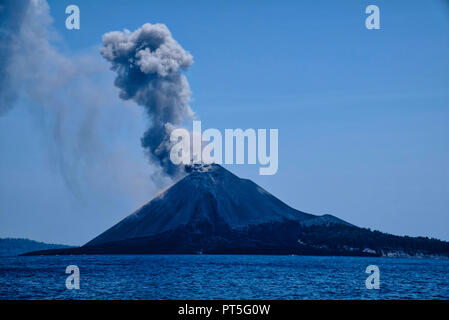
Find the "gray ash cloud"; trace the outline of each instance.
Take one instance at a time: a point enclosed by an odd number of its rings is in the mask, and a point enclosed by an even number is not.
[[[144,107],[150,122],[149,127],[141,139],[142,145],[148,153],[151,160],[159,164],[165,173],[171,176],[175,176],[180,172],[180,168],[172,163],[169,158],[170,150],[170,132],[184,121],[192,117],[193,113],[189,105],[191,94],[187,78],[181,73],[193,64],[193,57],[181,47],[179,43],[174,39],[166,26],[162,24],[152,24],[146,23],[140,28],[132,32],[126,30],[122,32],[118,31],[106,33],[103,37],[103,46],[100,51],[104,58],[112,64],[111,69],[116,72],[115,84],[120,90],[120,97],[124,100],[132,100]]]
[[[21,41],[21,30],[22,24],[26,16],[30,2],[27,0],[2,0],[0,3],[0,85],[0,116],[3,115],[12,108],[18,94],[17,91],[17,84],[15,84],[13,80],[15,69],[12,62],[16,55],[16,52],[19,48]]]

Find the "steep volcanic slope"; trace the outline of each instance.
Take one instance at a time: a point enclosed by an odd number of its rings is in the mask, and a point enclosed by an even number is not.
[[[320,217],[293,209],[251,181],[239,178],[219,165],[197,165],[190,167],[191,173],[126,218],[88,243],[87,246],[114,241],[152,236],[184,226],[188,226],[194,230],[208,224],[212,227],[223,224],[232,229],[240,229],[245,227],[267,223],[290,221],[302,221],[309,220],[316,223],[333,221],[335,222],[342,221],[329,215]]]
[[[24,255],[85,254],[187,254],[200,253],[223,254],[284,254],[378,256],[382,255],[449,256],[449,243],[434,239],[419,237],[400,237],[357,227],[330,215],[316,216],[296,210],[288,206],[251,181],[239,178],[218,165],[194,165],[184,178],[157,196],[138,210],[80,248],[60,249],[32,252]]]

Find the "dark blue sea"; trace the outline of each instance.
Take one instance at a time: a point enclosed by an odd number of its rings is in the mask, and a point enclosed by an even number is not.
[[[0,257],[0,299],[449,299],[449,260],[423,259],[339,257],[271,256],[236,255],[142,255],[112,256],[51,256],[29,257]],[[380,272],[380,289],[366,290],[365,280],[369,275],[364,271],[368,265],[378,265]],[[68,290],[65,283],[68,276],[65,272],[67,265],[77,265],[80,271],[80,290]]]

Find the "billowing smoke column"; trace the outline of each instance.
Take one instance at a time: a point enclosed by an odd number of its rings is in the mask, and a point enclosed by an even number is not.
[[[120,97],[125,100],[131,99],[140,105],[144,106],[151,123],[149,128],[142,138],[142,145],[149,153],[151,159],[158,162],[166,174],[173,177],[181,170],[170,161],[170,131],[194,114],[189,106],[191,92],[186,77],[180,72],[187,69],[193,62],[193,57],[180,46],[173,38],[167,27],[162,24],[151,24],[147,23],[133,32],[126,30],[122,32],[117,31],[106,33],[103,37],[103,46],[101,50],[102,56],[112,64],[112,68],[117,74],[115,85],[121,90]]]

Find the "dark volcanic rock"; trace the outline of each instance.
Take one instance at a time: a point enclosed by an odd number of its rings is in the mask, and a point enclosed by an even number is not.
[[[219,165],[195,165],[190,167],[185,177],[130,215],[80,248],[41,251],[29,253],[29,255],[44,254],[155,254],[286,254],[321,255],[362,255],[374,256],[385,255],[394,252],[402,254],[449,255],[449,244],[438,240],[422,238],[399,237],[356,227],[331,215],[316,216],[293,209],[251,181],[239,178]]]

